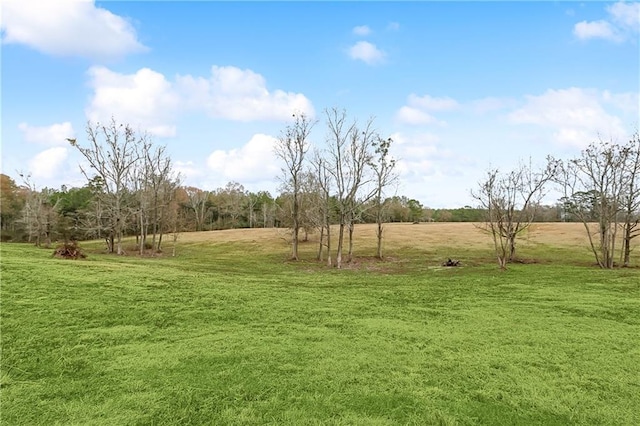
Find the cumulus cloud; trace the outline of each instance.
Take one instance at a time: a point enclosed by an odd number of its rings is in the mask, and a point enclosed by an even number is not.
[[[607,18],[595,21],[582,21],[574,25],[574,35],[578,38],[584,40],[599,38],[615,42],[622,42],[633,38],[637,39],[637,34],[640,33],[640,3],[636,2],[621,2],[623,1],[606,6]]]
[[[265,78],[261,75],[249,69],[244,70],[233,66],[212,66],[210,77],[177,76],[177,82],[178,90],[184,98],[187,106],[196,109],[202,109],[214,117],[241,121],[262,120],[282,120],[289,119],[294,112],[304,113],[311,117],[315,114],[312,104],[303,94],[276,90],[270,92],[267,88]]]
[[[63,164],[68,156],[68,149],[65,147],[53,147],[39,153],[29,161],[29,170],[34,178],[46,179],[50,179],[59,174]]]
[[[237,181],[249,184],[256,182],[272,180],[279,172],[279,164],[274,152],[274,147],[277,139],[271,136],[263,134],[255,134],[245,145],[237,149],[226,150],[216,150],[210,154],[207,160],[207,165],[212,172],[218,176],[220,182]]]
[[[436,177],[463,175],[464,169],[475,163],[473,160],[442,146],[440,137],[432,133],[417,133],[413,134],[395,133],[391,137],[394,141],[393,154],[398,159],[397,170],[405,184],[411,186],[418,185],[428,179]]]
[[[623,40],[623,39],[609,22],[601,20],[599,21],[590,21],[592,22],[583,21],[574,25],[574,33],[578,38],[583,39],[600,38],[618,42]]]
[[[414,94],[410,94],[408,98],[408,104],[412,106],[420,108],[424,110],[431,111],[446,111],[453,110],[459,107],[459,105],[457,101],[449,97],[438,98],[425,95],[421,97]]]
[[[127,54],[141,52],[148,49],[138,41],[135,29],[125,18],[114,14],[101,7],[96,7],[93,0],[63,0],[53,1],[31,0],[22,0],[18,1],[4,1],[2,7],[2,18],[3,44],[22,44],[46,54],[62,56],[82,56],[94,59],[120,57]]]
[[[66,138],[75,138],[75,132],[70,122],[57,123],[50,126],[31,126],[24,122],[19,124],[19,130],[21,130],[25,141],[33,143],[48,145],[63,145],[67,144]]]
[[[357,35],[362,36],[366,36],[371,34],[372,30],[367,25],[363,25],[361,26],[357,26],[353,28],[352,32]]]
[[[640,30],[640,3],[636,2],[622,2],[622,1],[607,6],[606,9],[611,18],[614,23],[623,28],[638,33]]]
[[[414,94],[410,94],[407,99],[407,105],[400,108],[396,114],[396,120],[404,124],[417,125],[437,124],[444,125],[446,123],[435,118],[430,112],[436,112],[456,110],[460,107],[459,103],[454,99],[447,97],[438,98],[425,95],[421,97]]]
[[[636,117],[640,115],[640,93],[636,92],[618,93],[612,93],[606,90],[602,94],[602,98],[604,102],[624,112],[635,114]]]
[[[408,106],[403,106],[397,111],[396,116],[396,120],[402,123],[412,125],[419,125],[436,124],[440,122],[433,116],[428,113],[416,108]]]
[[[180,175],[181,179],[188,181],[194,178],[202,175],[202,172],[196,165],[193,161],[173,161],[173,170]]]
[[[163,75],[148,68],[143,68],[130,75],[117,73],[101,66],[96,66],[89,69],[90,85],[94,92],[89,105],[86,109],[86,114],[89,120],[94,121],[107,122],[112,116],[118,121],[127,123],[135,128],[139,127],[156,136],[165,137],[173,136],[176,132],[175,125],[168,124],[176,113],[180,104],[180,98],[173,88]]]
[[[89,69],[89,84],[93,91],[89,104],[85,110],[88,120],[106,122],[113,116],[117,121],[124,122],[158,137],[170,137],[176,134],[175,122],[179,113],[187,109],[204,112],[215,118],[243,121],[262,120],[288,120],[294,112],[303,113],[312,118],[315,114],[311,101],[302,94],[279,90],[269,91],[263,76],[250,70],[243,70],[232,66],[222,67],[214,66],[210,77],[177,76],[175,81],[170,81],[162,74],[148,68],[143,68],[132,74],[122,74],[101,66],[94,66]]]
[[[509,98],[489,97],[485,97],[480,99],[474,100],[469,103],[472,112],[479,114],[483,114],[491,112],[502,110],[509,107],[514,107],[516,103],[515,99]]]
[[[385,53],[381,50],[377,48],[374,44],[364,41],[359,41],[349,48],[348,53],[351,58],[355,60],[360,60],[370,65],[381,63],[385,57]]]
[[[508,114],[508,119],[515,124],[532,124],[552,129],[555,141],[562,144],[578,147],[583,147],[589,144],[598,133],[615,138],[625,136],[625,130],[621,118],[611,114],[602,104],[606,102],[618,102],[622,109],[628,100],[628,96],[613,95],[608,92],[602,92],[590,89],[570,88],[569,89],[549,90],[539,96],[526,96],[525,105]],[[638,111],[636,106],[636,116]]]

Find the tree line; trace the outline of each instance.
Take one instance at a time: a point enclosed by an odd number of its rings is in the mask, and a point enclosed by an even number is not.
[[[57,240],[103,239],[109,252],[123,254],[123,237],[136,236],[136,251],[161,251],[167,238],[175,242],[181,232],[236,228],[273,227],[288,230],[287,238],[291,245],[291,259],[298,259],[298,245],[312,233],[318,233],[317,259],[338,268],[353,258],[355,223],[377,223],[377,257],[383,258],[384,224],[390,222],[473,222],[486,231],[492,240],[499,266],[503,269],[516,258],[516,239],[534,222],[574,221],[583,223],[596,261],[603,268],[612,268],[619,253],[619,265],[629,265],[633,239],[640,234],[640,144],[637,131],[625,145],[596,141],[574,159],[560,160],[548,157],[544,167],[536,168],[530,163],[523,163],[512,170],[490,169],[471,194],[477,205],[451,209],[433,209],[422,205],[418,200],[394,194],[398,179],[391,151],[393,140],[377,131],[373,117],[363,123],[349,117],[345,110],[334,108],[324,110],[324,138],[319,142],[310,140],[312,129],[320,124],[301,114],[294,114],[292,122],[283,129],[277,140],[275,151],[282,164],[279,192],[275,197],[267,191],[249,192],[239,182],[230,182],[224,187],[211,191],[183,185],[164,147],[156,145],[150,137],[112,119],[109,123],[87,123],[85,141],[67,140],[83,157],[80,169],[87,182],[81,188],[38,189],[29,175],[20,174],[22,182],[17,183],[7,175],[1,175],[0,230],[3,241],[28,241],[38,245],[48,245]],[[560,191],[563,196],[551,206],[542,203],[550,187]],[[328,231],[332,225],[338,229],[335,237]]]

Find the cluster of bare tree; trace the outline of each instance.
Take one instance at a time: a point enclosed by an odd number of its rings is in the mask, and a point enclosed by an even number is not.
[[[489,233],[492,237],[498,264],[501,269],[506,269],[507,263],[515,259],[517,237],[529,227],[534,219],[537,208],[546,194],[545,189],[546,185],[556,176],[559,165],[557,161],[549,157],[546,166],[539,170],[535,170],[532,165],[523,163],[511,171],[505,172],[495,169],[488,171],[486,176],[479,184],[479,188],[471,192],[472,196],[478,203],[485,215],[485,222],[481,227]]]
[[[43,243],[48,247],[51,244],[57,217],[56,213],[58,204],[51,196],[53,192],[47,188],[41,191],[37,191],[33,182],[31,181],[30,176],[21,174],[26,190],[24,193],[24,204],[18,221],[24,224],[27,237],[29,242],[33,242],[39,246]]]
[[[485,216],[483,227],[492,238],[499,267],[505,269],[508,263],[516,258],[516,238],[529,227],[533,221],[550,184],[560,186],[563,196],[560,201],[565,219],[583,222],[595,260],[601,268],[613,268],[615,263],[616,246],[621,240],[620,265],[629,266],[632,240],[640,234],[640,140],[636,131],[628,143],[621,145],[601,140],[588,146],[579,157],[565,161],[548,157],[546,166],[535,170],[531,164],[522,164],[508,173],[496,169],[490,170],[472,194]],[[619,231],[623,234],[620,240]]]
[[[70,144],[77,149],[86,161],[86,165],[80,167],[83,174],[92,184],[93,196],[92,205],[84,225],[96,238],[105,238],[110,252],[123,253],[122,241],[129,224],[133,223],[138,239],[139,251],[143,253],[151,233],[150,247],[154,250],[161,250],[163,236],[171,222],[175,232],[177,220],[175,213],[169,209],[179,183],[178,177],[173,172],[170,158],[166,155],[164,147],[155,147],[146,134],[137,134],[129,125],[119,124],[112,119],[109,124],[87,124],[87,143],[85,147],[73,139],[69,139]]]
[[[283,163],[282,175],[283,191],[288,197],[287,210],[289,214],[287,225],[291,231],[292,259],[298,259],[299,233],[301,229],[317,229],[319,233],[318,259],[323,260],[326,253],[327,264],[341,268],[344,260],[351,261],[353,255],[354,225],[367,209],[373,209],[378,227],[378,257],[382,258],[383,227],[386,206],[384,192],[396,181],[395,162],[388,152],[393,140],[381,137],[374,127],[374,120],[370,119],[362,125],[348,117],[346,111],[334,108],[325,110],[326,134],[324,145],[316,146],[309,156],[311,145],[309,138],[312,127],[316,124],[303,115],[294,115],[294,122],[283,131],[276,146],[276,153]],[[334,223],[338,225],[338,230],[334,261],[330,227]],[[345,239],[347,245],[345,257]]]
[[[622,233],[620,265],[629,266],[632,240],[640,234],[640,138],[637,131],[626,144],[617,144],[601,141],[590,145],[576,158],[563,163],[556,181],[561,185],[563,194],[562,202],[566,214],[573,216],[583,223],[589,239],[591,249],[599,266],[603,268],[614,268],[616,245],[620,240],[618,232]]]

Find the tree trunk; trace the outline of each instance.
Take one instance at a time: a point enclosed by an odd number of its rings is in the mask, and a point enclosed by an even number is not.
[[[636,236],[633,232],[634,229],[637,225],[637,223],[632,223],[628,221],[624,225],[623,248],[623,261],[622,263],[624,267],[630,266],[631,243],[633,238]]]
[[[326,245],[327,249],[327,266],[331,267],[332,265],[331,244],[331,233],[330,224],[327,216],[326,230],[327,228],[327,236],[326,234],[327,241]]]
[[[323,255],[324,235],[324,226],[321,226],[320,229],[319,244],[317,258],[318,262],[323,260]]]
[[[506,256],[500,256],[500,254],[497,258],[500,269],[504,271],[505,270],[507,269],[507,260]]]
[[[139,220],[140,230],[140,234],[139,249],[140,255],[143,255],[144,253],[145,238],[144,233],[144,221],[142,211],[141,211],[139,215],[140,221]]]
[[[299,201],[297,191],[297,189],[294,189],[293,200],[293,212],[292,216],[293,221],[292,244],[292,260],[298,260],[298,250],[299,226]]]
[[[378,220],[377,227],[377,246],[376,257],[381,260],[383,259],[382,241],[383,235],[383,226],[381,220]]]
[[[511,235],[509,238],[509,251],[508,262],[512,262],[515,260],[516,246],[515,235]]]
[[[349,242],[348,253],[348,262],[351,262],[353,258],[353,241],[354,225],[353,221],[350,221],[348,225],[348,238]]]
[[[294,224],[292,232],[292,254],[291,259],[296,261],[299,260],[298,257],[298,244],[299,230],[296,221],[294,221]]]
[[[339,270],[340,269],[342,265],[342,254],[343,250],[344,234],[344,230],[345,226],[344,221],[341,221],[339,227],[338,244],[336,258],[336,266]]]

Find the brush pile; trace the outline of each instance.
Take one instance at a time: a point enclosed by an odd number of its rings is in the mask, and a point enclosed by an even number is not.
[[[53,257],[61,258],[66,259],[71,259],[75,260],[81,258],[85,258],[86,256],[81,250],[78,245],[76,241],[70,241],[72,242],[67,242],[60,245],[56,248],[53,254]]]

